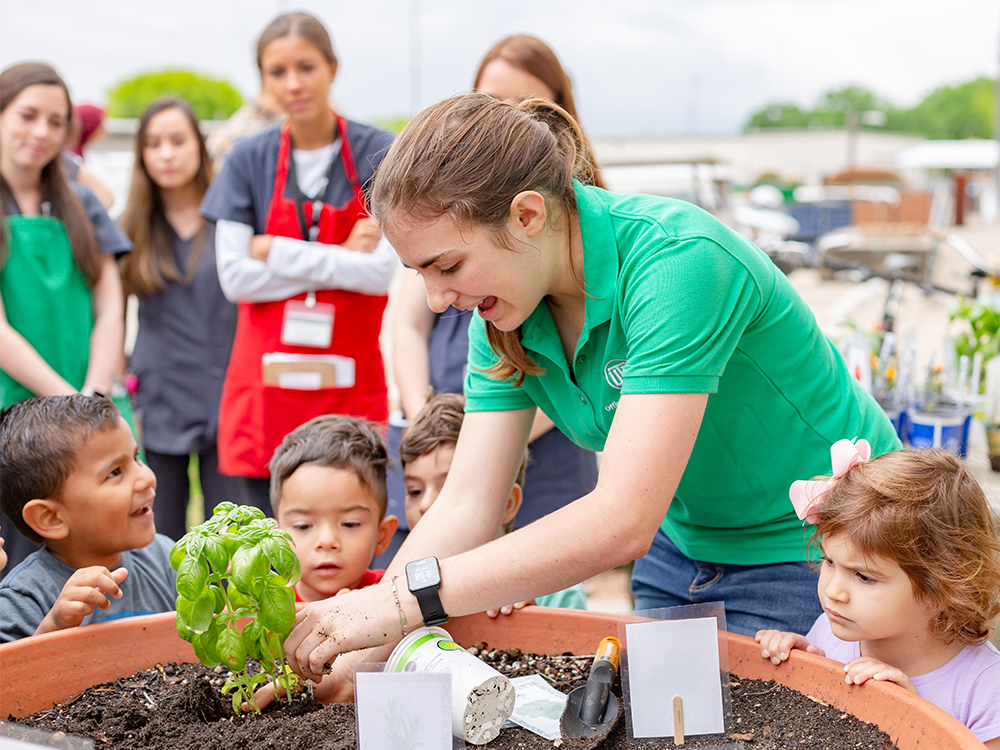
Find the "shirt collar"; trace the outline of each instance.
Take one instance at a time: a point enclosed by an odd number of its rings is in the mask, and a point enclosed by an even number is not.
[[[590,330],[611,319],[619,270],[619,258],[613,224],[610,216],[608,194],[601,189],[584,185],[574,179],[573,183],[584,248],[584,277],[587,296],[585,305],[586,315],[585,326],[580,340],[587,340]],[[547,355],[547,349],[554,346],[553,357],[556,361],[563,361],[561,344],[547,305],[542,302],[522,324],[522,344],[525,348]]]

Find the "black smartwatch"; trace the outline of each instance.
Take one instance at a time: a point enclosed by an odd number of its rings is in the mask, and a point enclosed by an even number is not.
[[[438,591],[441,585],[440,569],[438,559],[432,556],[407,563],[405,569],[408,589],[416,598],[421,611],[422,618],[425,626],[432,626],[447,623],[449,618],[444,611]]]

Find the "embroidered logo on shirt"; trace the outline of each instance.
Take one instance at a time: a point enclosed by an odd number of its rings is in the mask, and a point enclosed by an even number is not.
[[[605,366],[604,371],[607,382],[612,387],[620,390],[623,384],[623,370],[627,360],[611,360]]]

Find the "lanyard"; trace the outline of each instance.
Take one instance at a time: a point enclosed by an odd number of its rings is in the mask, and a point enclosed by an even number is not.
[[[306,199],[302,193],[297,179],[293,154],[294,144],[289,133],[288,175],[293,187],[295,198],[296,211],[303,239],[312,242],[317,240],[320,229],[319,224],[323,206],[323,199],[328,188],[333,169],[337,161],[338,151],[334,148],[330,161],[316,195],[312,200],[312,219],[311,224],[307,225],[303,205]]]

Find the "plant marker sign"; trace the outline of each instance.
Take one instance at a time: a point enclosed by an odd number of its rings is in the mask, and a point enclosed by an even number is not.
[[[450,750],[453,746],[452,734],[451,675],[447,673],[418,673],[372,672],[358,670],[355,674],[355,699],[359,746],[360,750],[409,750],[414,747],[423,750]]]
[[[674,698],[680,697],[683,708],[683,733],[688,736],[725,733],[725,716],[719,653],[718,620],[712,616],[625,624],[628,662],[629,707],[634,738],[675,737]]]

